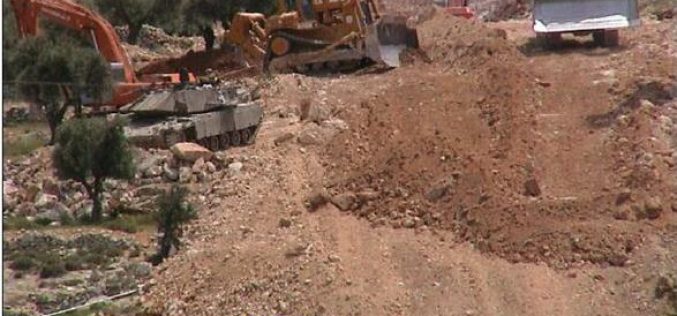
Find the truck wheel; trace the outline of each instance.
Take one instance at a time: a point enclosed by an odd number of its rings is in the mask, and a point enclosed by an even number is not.
[[[556,48],[560,45],[562,40],[562,36],[561,33],[537,33],[537,41],[540,46],[547,50]]]
[[[604,46],[609,47],[615,47],[619,45],[619,31],[617,30],[605,30],[604,33]]]
[[[603,30],[601,31],[594,31],[592,34],[595,45],[599,46],[603,46],[605,45],[604,41],[605,37],[604,35],[604,31]]]
[[[240,145],[241,143],[241,136],[239,132],[240,131],[233,131],[230,136],[231,144],[232,146],[236,147]]]

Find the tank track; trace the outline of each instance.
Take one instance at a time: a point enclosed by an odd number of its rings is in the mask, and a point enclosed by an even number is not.
[[[287,63],[277,61],[292,55],[309,54],[322,49],[330,45],[330,43],[304,38],[294,35],[284,31],[278,31],[271,34],[271,39],[275,37],[282,37],[288,40],[291,44],[292,50],[283,56],[274,57],[269,44],[264,57],[263,68],[265,72],[290,73],[292,72],[304,74],[318,74],[328,72],[351,72],[366,67],[374,62],[365,57],[361,56],[353,58],[343,58],[324,61],[318,61],[303,63],[294,63],[292,66]],[[336,51],[340,55],[342,51],[346,55],[360,55],[355,53],[353,49],[346,45],[337,47]]]
[[[239,130],[227,132],[220,135],[209,136],[198,140],[195,134],[195,130],[166,132],[164,136],[164,141],[161,147],[170,148],[173,144],[181,142],[192,142],[200,145],[212,151],[226,150],[232,147],[239,147],[249,145],[254,143],[261,125],[261,122],[260,124]]]

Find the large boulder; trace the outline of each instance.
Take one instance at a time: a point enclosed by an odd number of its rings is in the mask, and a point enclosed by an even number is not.
[[[185,161],[194,162],[201,158],[205,160],[208,160],[212,158],[213,154],[210,150],[199,145],[194,143],[186,142],[173,144],[170,149],[174,156],[179,159]]]

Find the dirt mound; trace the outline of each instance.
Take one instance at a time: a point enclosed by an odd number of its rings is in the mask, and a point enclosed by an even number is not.
[[[207,69],[210,68],[218,72],[226,72],[244,68],[245,67],[236,53],[223,50],[211,50],[209,51],[190,51],[183,56],[177,58],[173,58],[156,61],[149,64],[140,69],[138,73],[145,74],[168,73],[175,73],[182,67],[186,67],[192,72],[198,75],[204,74]]]
[[[512,261],[547,262],[560,268],[586,262],[623,265],[631,252],[641,239],[641,223],[629,222],[611,227],[606,225],[617,216],[617,191],[593,184],[603,175],[591,172],[582,175],[594,185],[590,187],[543,175],[551,169],[560,170],[559,162],[536,160],[543,150],[561,151],[563,146],[579,146],[576,142],[567,144],[549,143],[539,130],[543,126],[537,110],[549,89],[550,83],[541,81],[515,46],[507,41],[503,32],[489,29],[482,25],[439,14],[419,26],[424,52],[429,56],[430,64],[420,63],[387,74],[382,81],[395,83],[384,89],[384,94],[363,99],[359,110],[343,115],[352,129],[337,136],[326,152],[328,164],[335,167],[328,185],[334,195],[342,194],[340,204],[377,225],[383,224],[411,228],[428,227],[454,230],[460,240],[467,240],[483,251],[494,253]],[[635,208],[641,213],[643,196],[637,195]],[[574,88],[563,95],[579,95],[580,88]],[[554,189],[558,186],[566,186],[567,196]],[[562,96],[555,94],[548,101],[561,102]],[[586,121],[577,116],[577,124],[584,125]],[[601,100],[609,98],[603,93]]]
[[[462,18],[451,16],[439,11],[430,19],[417,27],[422,47],[434,63],[455,68],[461,67],[470,69],[481,66],[487,62],[498,63],[510,63],[520,61],[524,59],[515,46],[506,39],[506,33],[501,30],[488,28],[475,21],[469,21]]]

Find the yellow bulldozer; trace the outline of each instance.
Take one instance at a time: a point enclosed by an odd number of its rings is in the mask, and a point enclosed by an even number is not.
[[[239,13],[235,15],[222,40],[223,43],[240,47],[249,63],[262,67],[264,71],[283,72],[291,71],[304,72],[323,69],[338,70],[363,66],[367,63],[380,63],[394,68],[400,65],[399,55],[405,48],[419,48],[417,31],[407,26],[407,19],[403,16],[381,15],[374,0],[278,0],[278,14],[267,17],[259,13]]]

